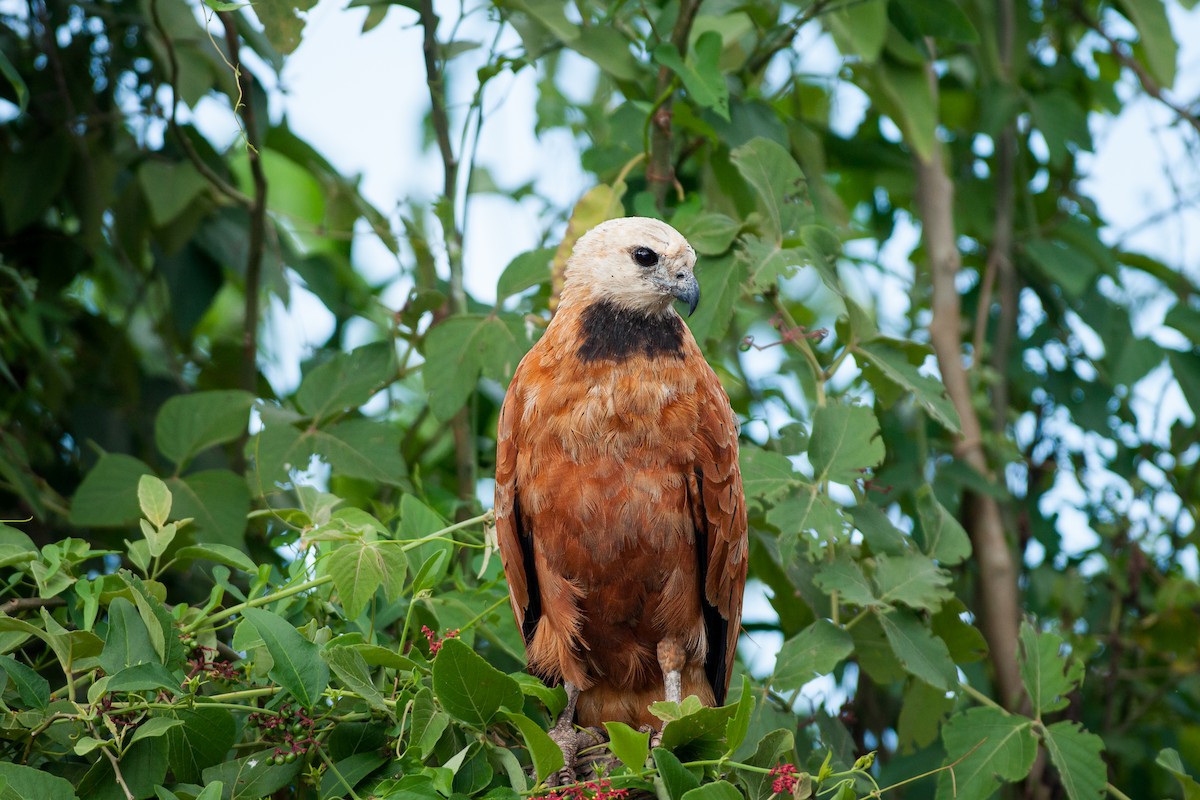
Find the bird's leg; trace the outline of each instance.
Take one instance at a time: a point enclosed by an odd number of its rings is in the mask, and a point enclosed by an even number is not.
[[[561,770],[547,778],[547,785],[553,787],[574,783],[576,779],[575,766],[578,744],[573,722],[580,689],[569,681],[564,681],[564,688],[567,694],[567,705],[559,716],[554,727],[549,730],[550,737],[559,747],[563,754],[564,765]]]
[[[657,644],[657,655],[664,682],[665,699],[669,702],[681,703],[682,699],[681,671],[685,663],[686,651],[679,641],[672,639],[664,639]],[[652,736],[650,743],[651,748],[657,747],[661,744],[662,734],[661,729]]]

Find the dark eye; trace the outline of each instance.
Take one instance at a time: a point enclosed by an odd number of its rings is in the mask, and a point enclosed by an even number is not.
[[[638,247],[632,251],[632,257],[637,264],[643,267],[650,267],[656,265],[659,260],[659,255],[651,249],[644,247]]]

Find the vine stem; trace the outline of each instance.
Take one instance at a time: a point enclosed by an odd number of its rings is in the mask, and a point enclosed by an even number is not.
[[[1105,787],[1109,794],[1118,800],[1131,800],[1131,798],[1112,784],[1113,783],[1106,783]]]
[[[296,595],[333,581],[332,575],[326,575],[279,591],[237,604],[205,618],[198,620],[185,628],[185,632],[192,633],[206,624],[211,624],[230,617],[243,611],[248,608],[254,608]]]

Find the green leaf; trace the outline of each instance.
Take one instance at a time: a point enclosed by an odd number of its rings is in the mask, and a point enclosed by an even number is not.
[[[943,565],[953,565],[961,562],[971,555],[972,549],[969,536],[952,514],[943,507],[934,495],[931,487],[926,484],[921,486],[916,493],[918,517],[920,521],[921,543],[923,552]]]
[[[137,487],[138,501],[143,514],[150,522],[159,527],[163,526],[169,518],[172,502],[171,494],[166,484],[154,475],[147,474],[140,476]]]
[[[960,420],[957,412],[947,395],[944,385],[936,378],[921,374],[909,360],[908,356],[887,337],[878,337],[873,340],[854,347],[853,351],[878,372],[866,371],[866,377],[876,388],[880,380],[885,380],[897,387],[912,394],[917,403],[936,421],[952,433],[961,433]]]
[[[302,435],[311,439],[311,449],[330,464],[337,475],[393,485],[403,484],[408,476],[407,466],[401,455],[402,431],[398,427],[375,420],[353,419],[340,422],[326,429],[311,429]]]
[[[31,668],[9,656],[0,656],[0,666],[12,681],[22,701],[29,708],[44,711],[48,708],[50,699],[50,689],[48,681]]]
[[[0,73],[9,83],[13,89],[16,98],[19,113],[23,113],[27,110],[29,97],[29,90],[24,80],[5,53],[0,52]]]
[[[719,257],[704,259],[697,269],[697,276],[701,289],[701,302],[696,311],[685,321],[698,342],[721,339],[726,333],[733,318],[736,303],[742,296],[746,273],[744,260],[732,254],[727,254]]]
[[[132,797],[143,798],[152,796],[157,785],[163,784],[167,768],[166,745],[163,738],[150,738],[131,744],[122,754],[120,760],[121,771]],[[124,800],[127,796],[116,782],[113,765],[105,758],[98,758],[77,785],[78,793],[87,800]]]
[[[432,692],[423,686],[414,697],[411,728],[411,746],[415,746],[422,760],[427,759],[434,749],[442,735],[450,724],[450,717],[436,707]]]
[[[918,38],[931,37],[946,39],[956,42],[971,44],[979,41],[978,33],[967,15],[955,0],[923,0],[918,3],[907,3],[889,6],[889,12],[894,15],[895,24],[910,40]]]
[[[191,203],[208,189],[209,183],[189,161],[171,162],[151,159],[143,162],[137,171],[137,178],[148,207],[151,220],[156,227],[164,227],[182,213]]]
[[[316,0],[293,0],[284,3],[270,2],[255,4],[255,13],[262,25],[264,34],[274,49],[282,56],[289,55],[299,46],[307,17],[306,13],[316,4]],[[234,787],[235,797],[241,796]],[[263,791],[259,794],[269,794],[269,791]]]
[[[550,267],[555,251],[550,248],[540,248],[519,254],[509,264],[499,278],[497,286],[497,302],[536,286],[549,283],[551,279],[551,271]]]
[[[773,768],[781,762],[792,763],[795,759],[795,744],[793,731],[786,729],[776,729],[768,733],[759,740],[755,752],[744,760],[745,764],[765,769]],[[766,800],[774,795],[772,788],[773,778],[764,772],[744,770],[735,767],[735,773],[750,800]]]
[[[730,757],[739,748],[746,739],[755,707],[755,698],[748,675],[742,674],[742,680],[734,715],[730,718],[726,728],[726,752]]]
[[[649,732],[636,731],[626,724],[619,722],[605,722],[604,726],[609,734],[611,752],[624,764],[635,772],[642,770],[649,755],[649,744],[650,736]]]
[[[917,610],[937,611],[946,600],[954,596],[950,586],[952,578],[950,574],[941,568],[929,557],[916,553],[891,557],[884,555],[877,556],[874,577],[881,601],[890,604],[901,603]]]
[[[778,453],[751,446],[740,447],[739,463],[743,481],[743,487],[748,500],[771,501],[776,499],[800,484],[800,476],[794,471],[791,461],[785,456]]]
[[[117,574],[130,587],[135,604],[148,632],[156,653],[164,664],[171,668],[181,667],[184,662],[186,654],[176,632],[175,620],[160,599],[152,593],[150,589],[143,580],[127,570],[122,570]]]
[[[167,481],[173,495],[175,512],[178,517],[194,519],[190,529],[197,543],[214,543],[232,547],[242,546],[250,505],[250,497],[246,479],[230,470],[218,469],[193,473],[182,479],[172,478]]]
[[[825,542],[838,540],[844,528],[844,522],[837,504],[814,484],[802,483],[800,490],[778,502],[766,515],[767,522],[780,530],[782,535],[779,541],[780,562],[786,564],[791,560],[796,544],[807,530],[814,532],[815,536],[809,539],[811,552],[817,552],[817,546]]]
[[[832,672],[840,662],[854,651],[851,635],[841,628],[824,619],[818,619],[793,637],[784,642],[778,654],[771,685],[782,693],[794,691],[816,677]]]
[[[137,487],[141,476],[152,473],[151,469],[141,461],[127,455],[104,453],[87,474],[72,499],[69,521],[72,525],[80,527],[116,527],[134,522],[139,516],[140,512],[137,495]]]
[[[433,690],[442,707],[453,716],[468,724],[481,727],[487,725],[502,708],[518,711],[522,708],[522,693],[516,682],[489,664],[460,639],[446,639],[433,662]]]
[[[879,508],[873,505],[863,505],[853,508],[850,512],[855,528],[861,532],[865,541],[873,554],[903,555],[909,552],[909,546],[905,537]]]
[[[203,770],[202,781],[206,785],[218,781],[229,787],[228,800],[256,800],[270,795],[292,783],[304,766],[304,761],[299,759],[294,763],[275,766],[272,757],[272,750],[268,749],[236,759],[223,762]]]
[[[319,421],[335,413],[361,406],[396,377],[397,367],[394,347],[391,342],[378,342],[359,347],[347,353],[340,353],[328,361],[314,368],[305,375],[296,394],[296,404],[308,415]]]
[[[512,712],[505,712],[503,716],[517,727],[523,738],[533,764],[538,782],[543,782],[548,777],[563,768],[564,762],[562,750],[538,724],[523,714]]]
[[[953,778],[948,770],[940,774],[937,789],[937,800],[984,800],[993,797],[1001,782],[1011,782],[1023,779],[1029,772],[1037,752],[1037,744],[1031,730],[1032,721],[1022,716],[1008,714],[998,709],[982,707],[972,709],[952,717],[942,730],[948,764],[966,756],[953,770]]]
[[[730,159],[740,174],[753,188],[756,201],[765,213],[769,224],[768,231],[774,244],[781,242],[784,234],[796,226],[798,213],[797,204],[793,202],[803,191],[805,183],[804,175],[789,151],[774,141],[763,137],[757,137],[731,151]]]
[[[694,59],[689,63],[685,63],[675,45],[669,42],[662,43],[654,50],[653,57],[655,61],[673,71],[682,81],[690,99],[701,107],[711,109],[724,120],[729,121],[729,91],[719,65],[723,44],[721,35],[715,31],[706,31],[694,43]]]
[[[354,619],[361,615],[378,590],[382,587],[390,601],[396,599],[402,591],[407,567],[407,558],[398,543],[387,541],[363,541],[346,543],[340,546],[326,559],[325,566],[333,580],[342,604],[349,618]]]
[[[137,727],[130,742],[136,742],[143,739],[165,736],[171,729],[184,725],[181,720],[164,717],[153,717]]]
[[[218,390],[173,396],[164,403],[156,418],[155,435],[158,448],[168,458],[180,465],[186,464],[197,454],[215,445],[236,440],[246,432],[250,413],[256,398],[248,392],[236,390]]]
[[[6,761],[0,761],[0,780],[7,781],[7,791],[24,800],[31,798],[38,800],[78,800],[71,782],[42,770]]]
[[[832,8],[821,17],[829,29],[837,46],[843,54],[856,56],[866,63],[874,62],[879,56],[885,43],[888,26],[887,11],[888,3],[877,0],[869,0],[865,2]]]
[[[148,630],[141,616],[133,603],[123,597],[118,597],[111,602],[109,608],[109,630],[100,659],[100,665],[109,675],[115,675],[127,667],[148,663],[161,664],[161,658],[156,652]]]
[[[1024,244],[1025,253],[1044,276],[1054,285],[1059,286],[1067,298],[1074,300],[1082,298],[1101,271],[1097,263],[1082,253],[1057,240],[1033,239]]]
[[[706,212],[688,218],[676,224],[677,228],[700,256],[718,256],[729,250],[742,227],[741,223],[723,214],[714,212]],[[700,261],[699,275],[710,269],[712,261]],[[708,294],[702,294],[706,301]]]
[[[736,260],[744,265],[744,273],[748,275],[749,285],[752,290],[767,291],[774,288],[779,278],[789,278],[796,274],[798,268],[810,261],[809,253],[804,248],[783,248],[778,244],[756,235],[742,236]]]
[[[864,477],[864,472],[879,465],[883,460],[885,453],[877,419],[871,409],[864,406],[836,403],[831,403],[817,408],[814,415],[808,454],[814,470],[816,483],[827,481],[850,484]]]
[[[180,692],[180,681],[166,667],[159,663],[142,663],[121,670],[109,678],[105,688],[108,693],[155,691],[164,690],[176,695]]]
[[[874,588],[857,563],[843,557],[821,565],[814,578],[814,582],[828,594],[837,591],[841,602],[864,607],[878,605],[878,600]]]
[[[938,122],[937,108],[928,78],[923,69],[903,66],[893,62],[880,61],[863,69],[864,84],[868,94],[882,112],[887,114],[901,130],[905,142],[921,159],[929,160],[937,145],[936,130]]]
[[[1173,774],[1179,782],[1183,793],[1183,800],[1200,800],[1200,784],[1187,773],[1178,751],[1171,748],[1165,748],[1158,753],[1155,763]]]
[[[447,319],[431,328],[426,336],[424,353],[426,360],[423,370],[425,384],[430,396],[430,409],[439,420],[446,421],[461,408],[475,388],[480,374],[507,383],[524,353],[513,327],[497,316],[458,315]]]
[[[201,559],[228,566],[249,573],[255,573],[258,566],[241,551],[233,547],[214,543],[187,546],[179,549],[174,555],[176,561],[184,563],[192,560]]]
[[[565,691],[562,686],[549,687],[538,678],[525,672],[518,672],[509,674],[519,685],[523,694],[527,697],[537,698],[546,708],[551,718],[556,718],[566,706],[567,699]]]
[[[390,714],[391,710],[384,701],[383,696],[373,683],[368,665],[360,653],[349,647],[332,647],[323,651],[323,656],[328,665],[341,681],[344,687],[360,695],[371,708]]]
[[[1036,716],[1039,720],[1045,712],[1059,710],[1068,704],[1068,694],[1077,687],[1083,678],[1084,666],[1079,659],[1064,654],[1064,640],[1054,633],[1036,631],[1027,621],[1023,621],[1020,629],[1018,663],[1020,674]]]
[[[893,651],[907,672],[936,688],[949,690],[957,684],[957,671],[944,642],[936,638],[920,620],[907,612],[898,610],[888,613],[880,613],[876,615],[879,622]]]
[[[663,729],[662,746],[689,759],[717,758],[724,752],[724,734],[735,710],[732,706],[715,708],[700,706],[694,696],[686,697],[681,707],[682,715],[667,722]],[[661,704],[656,703],[650,706],[653,714]],[[697,703],[694,708],[689,701]]]
[[[378,752],[364,752],[351,755],[334,763],[322,776],[318,796],[320,800],[330,800],[349,796],[357,784],[389,760]]]
[[[242,613],[246,620],[251,623],[263,641],[274,663],[268,674],[272,680],[292,694],[305,708],[312,708],[329,684],[329,668],[321,658],[318,646],[304,637],[288,622],[276,614],[255,608],[246,608]]]
[[[1050,756],[1050,760],[1058,771],[1062,785],[1065,789],[1069,800],[1092,800],[1106,796],[1107,768],[1102,758],[1103,742],[1098,736],[1084,730],[1079,723],[1071,721],[1061,721],[1045,728],[1043,742]]]
[[[733,784],[723,780],[718,780],[701,786],[686,792],[683,796],[683,800],[744,800],[743,796]]]
[[[1161,87],[1168,89],[1172,87],[1176,76],[1178,53],[1178,45],[1173,35],[1169,18],[1163,0],[1121,0],[1119,7],[1137,29],[1140,41],[1135,53],[1147,68]]]
[[[914,749],[927,747],[936,739],[943,722],[954,706],[955,699],[945,691],[932,687],[920,680],[910,679],[905,688],[897,728],[899,748],[902,753],[912,753]]]
[[[668,750],[661,748],[655,748],[653,752],[654,761],[667,796],[668,800],[681,800],[688,791],[699,787],[700,783],[698,778],[682,764],[678,758]]]

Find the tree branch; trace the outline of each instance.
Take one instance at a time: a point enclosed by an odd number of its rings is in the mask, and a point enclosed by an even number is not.
[[[240,42],[232,12],[220,12],[219,16],[224,27],[226,43],[241,97],[238,109],[244,121],[248,157],[254,185],[253,203],[250,209],[250,222],[247,258],[245,268],[245,297],[241,387],[252,394],[257,394],[257,332],[259,317],[259,299],[262,263],[266,231],[267,184],[262,164],[260,151],[261,137],[254,106],[253,81],[243,69],[240,59]]]
[[[661,99],[656,109],[652,112],[650,153],[646,171],[646,178],[659,210],[663,209],[667,191],[675,182],[675,174],[672,162],[672,109],[674,92],[672,88],[674,74],[666,66],[660,66],[656,82],[655,97]],[[682,57],[686,57],[688,41],[693,23],[701,0],[681,0],[678,16],[670,40]]]
[[[917,181],[916,198],[922,222],[922,237],[929,264],[933,292],[930,336],[944,384],[961,420],[962,435],[955,454],[983,476],[990,474],[983,446],[980,422],[973,405],[967,371],[964,367],[960,333],[961,301],[954,281],[961,266],[953,215],[953,186],[945,170],[940,147],[936,146],[929,158],[914,156]],[[1015,565],[997,500],[983,494],[965,497],[964,520],[971,537],[979,572],[980,600],[983,633],[989,644],[999,696],[1006,708],[1017,708],[1023,697],[1023,688],[1017,668],[1016,653],[1020,609]],[[932,63],[925,64],[936,101],[937,79]]]

